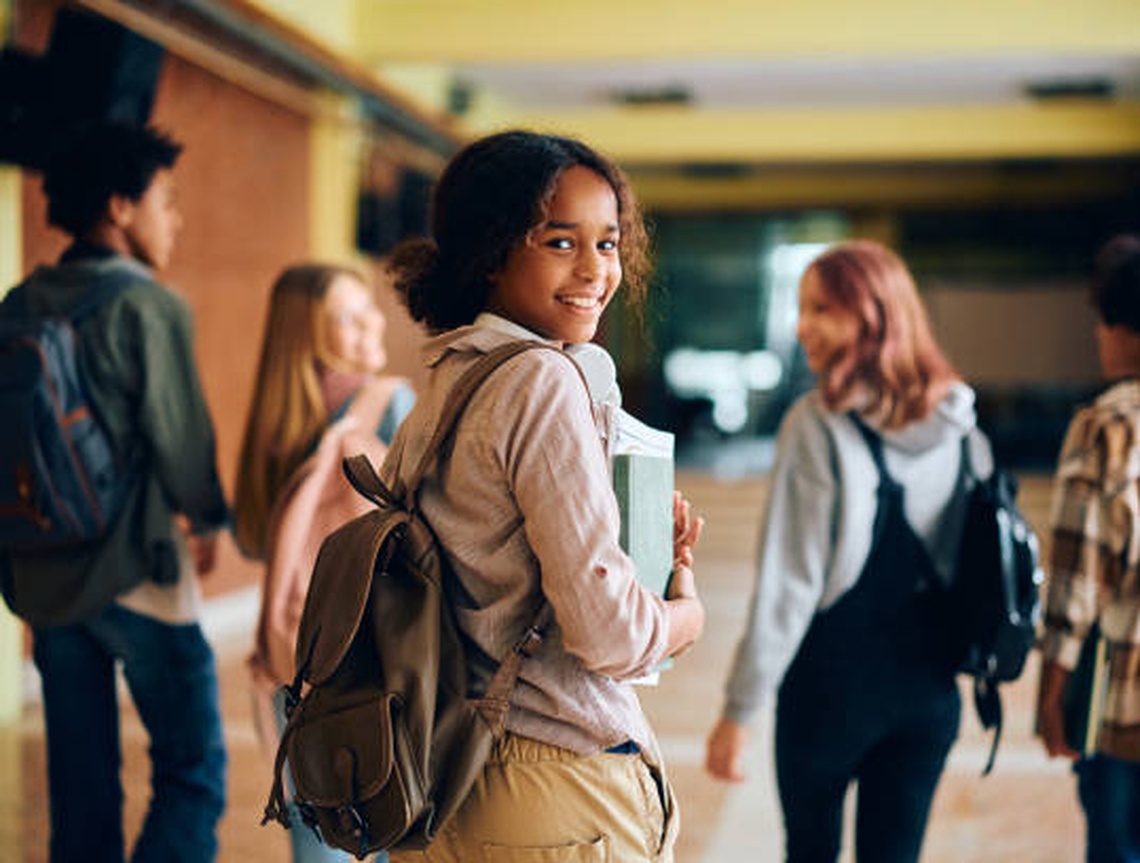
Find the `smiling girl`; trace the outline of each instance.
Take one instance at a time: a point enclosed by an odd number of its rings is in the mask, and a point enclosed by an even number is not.
[[[640,586],[632,562],[619,547],[619,514],[589,394],[570,357],[551,351],[527,351],[507,361],[475,392],[459,424],[449,459],[420,485],[419,506],[445,551],[456,582],[450,586],[461,629],[469,640],[468,661],[474,696],[483,692],[496,667],[518,641],[544,599],[555,616],[535,654],[526,659],[510,701],[507,728],[470,796],[425,852],[393,852],[393,861],[671,860],[676,826],[675,802],[662,770],[659,748],[630,682],[697,639],[705,619],[690,566],[700,527],[682,500],[675,510],[675,573],[666,599]],[[623,283],[634,301],[645,296],[646,236],[627,181],[614,165],[578,141],[527,132],[507,132],[477,141],[455,157],[439,181],[433,201],[432,240],[411,241],[393,252],[393,269],[412,315],[438,334],[425,347],[430,382],[393,443],[382,472],[390,488],[417,462],[453,385],[481,356],[508,342],[526,338],[565,347],[593,339],[602,314]]]

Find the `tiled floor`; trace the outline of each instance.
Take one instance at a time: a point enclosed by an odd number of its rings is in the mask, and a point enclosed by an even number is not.
[[[703,640],[662,679],[661,685],[644,691],[643,701],[658,731],[681,800],[683,820],[677,863],[779,861],[781,853],[779,811],[775,800],[770,755],[771,717],[760,718],[749,757],[750,781],[732,788],[712,781],[702,770],[704,736],[717,714],[723,675],[741,627],[751,583],[757,514],[764,495],[763,483],[756,480],[718,481],[702,473],[683,473],[678,482],[709,521],[699,553],[699,574],[709,619]],[[1047,761],[1030,733],[1034,668],[1006,693],[1007,727],[994,774],[980,778],[988,743],[967,705],[961,736],[938,794],[923,860],[932,863],[1003,861],[1065,863],[1081,860],[1082,825],[1066,765]],[[222,863],[289,861],[285,835],[278,826],[257,826],[270,781],[270,767],[259,751],[251,722],[243,663],[255,598],[241,598],[215,610],[211,632],[221,658],[223,702],[230,755],[230,805],[221,827]],[[46,821],[42,718],[33,704],[18,728],[0,734],[0,863],[41,863],[46,860]],[[137,832],[148,793],[145,736],[129,704],[122,709],[128,834]],[[1022,497],[1031,519],[1040,522],[1046,511],[1047,482],[1027,477]]]

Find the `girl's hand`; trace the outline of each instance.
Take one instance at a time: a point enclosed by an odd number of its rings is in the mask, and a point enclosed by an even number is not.
[[[704,519],[693,515],[691,506],[679,491],[674,490],[673,496],[674,528],[674,567],[680,566],[693,567],[693,549],[699,540],[704,523]]]
[[[721,718],[710,734],[707,743],[705,768],[714,778],[735,783],[743,782],[746,777],[743,771],[743,755],[750,737],[749,729],[730,720]]]
[[[683,655],[701,635],[705,620],[704,608],[697,591],[694,573],[688,565],[675,561],[673,571],[666,593],[666,602],[669,613],[669,642],[666,655],[677,657]]]

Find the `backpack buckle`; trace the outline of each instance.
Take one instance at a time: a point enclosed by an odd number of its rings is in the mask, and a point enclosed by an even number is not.
[[[528,658],[532,656],[533,652],[537,646],[542,641],[543,635],[543,630],[536,625],[531,625],[524,633],[515,647],[515,651]]]
[[[336,808],[333,813],[338,822],[337,826],[340,833],[350,836],[358,842],[361,849],[366,848],[367,828],[365,820],[353,803],[346,803]]]

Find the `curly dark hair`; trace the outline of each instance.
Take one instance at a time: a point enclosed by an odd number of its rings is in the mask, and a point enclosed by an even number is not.
[[[1099,318],[1108,326],[1122,325],[1134,332],[1140,333],[1140,235],[1130,234],[1121,234],[1108,241],[1098,252],[1090,291],[1092,304]]]
[[[75,237],[82,237],[92,229],[103,215],[112,196],[120,195],[136,202],[144,195],[159,170],[173,168],[183,147],[167,135],[151,127],[114,122],[106,122],[84,127],[76,131],[49,157],[44,173],[43,186],[48,202],[48,222]]]
[[[471,323],[485,307],[491,290],[490,275],[504,266],[510,253],[540,221],[561,173],[572,166],[583,166],[597,173],[611,185],[617,198],[620,236],[619,243],[627,301],[636,307],[644,301],[649,274],[649,242],[642,217],[627,178],[616,165],[586,145],[574,139],[516,129],[479,139],[460,151],[444,170],[433,195],[430,238],[409,239],[393,250],[389,262],[398,289],[412,317],[437,332]]]

